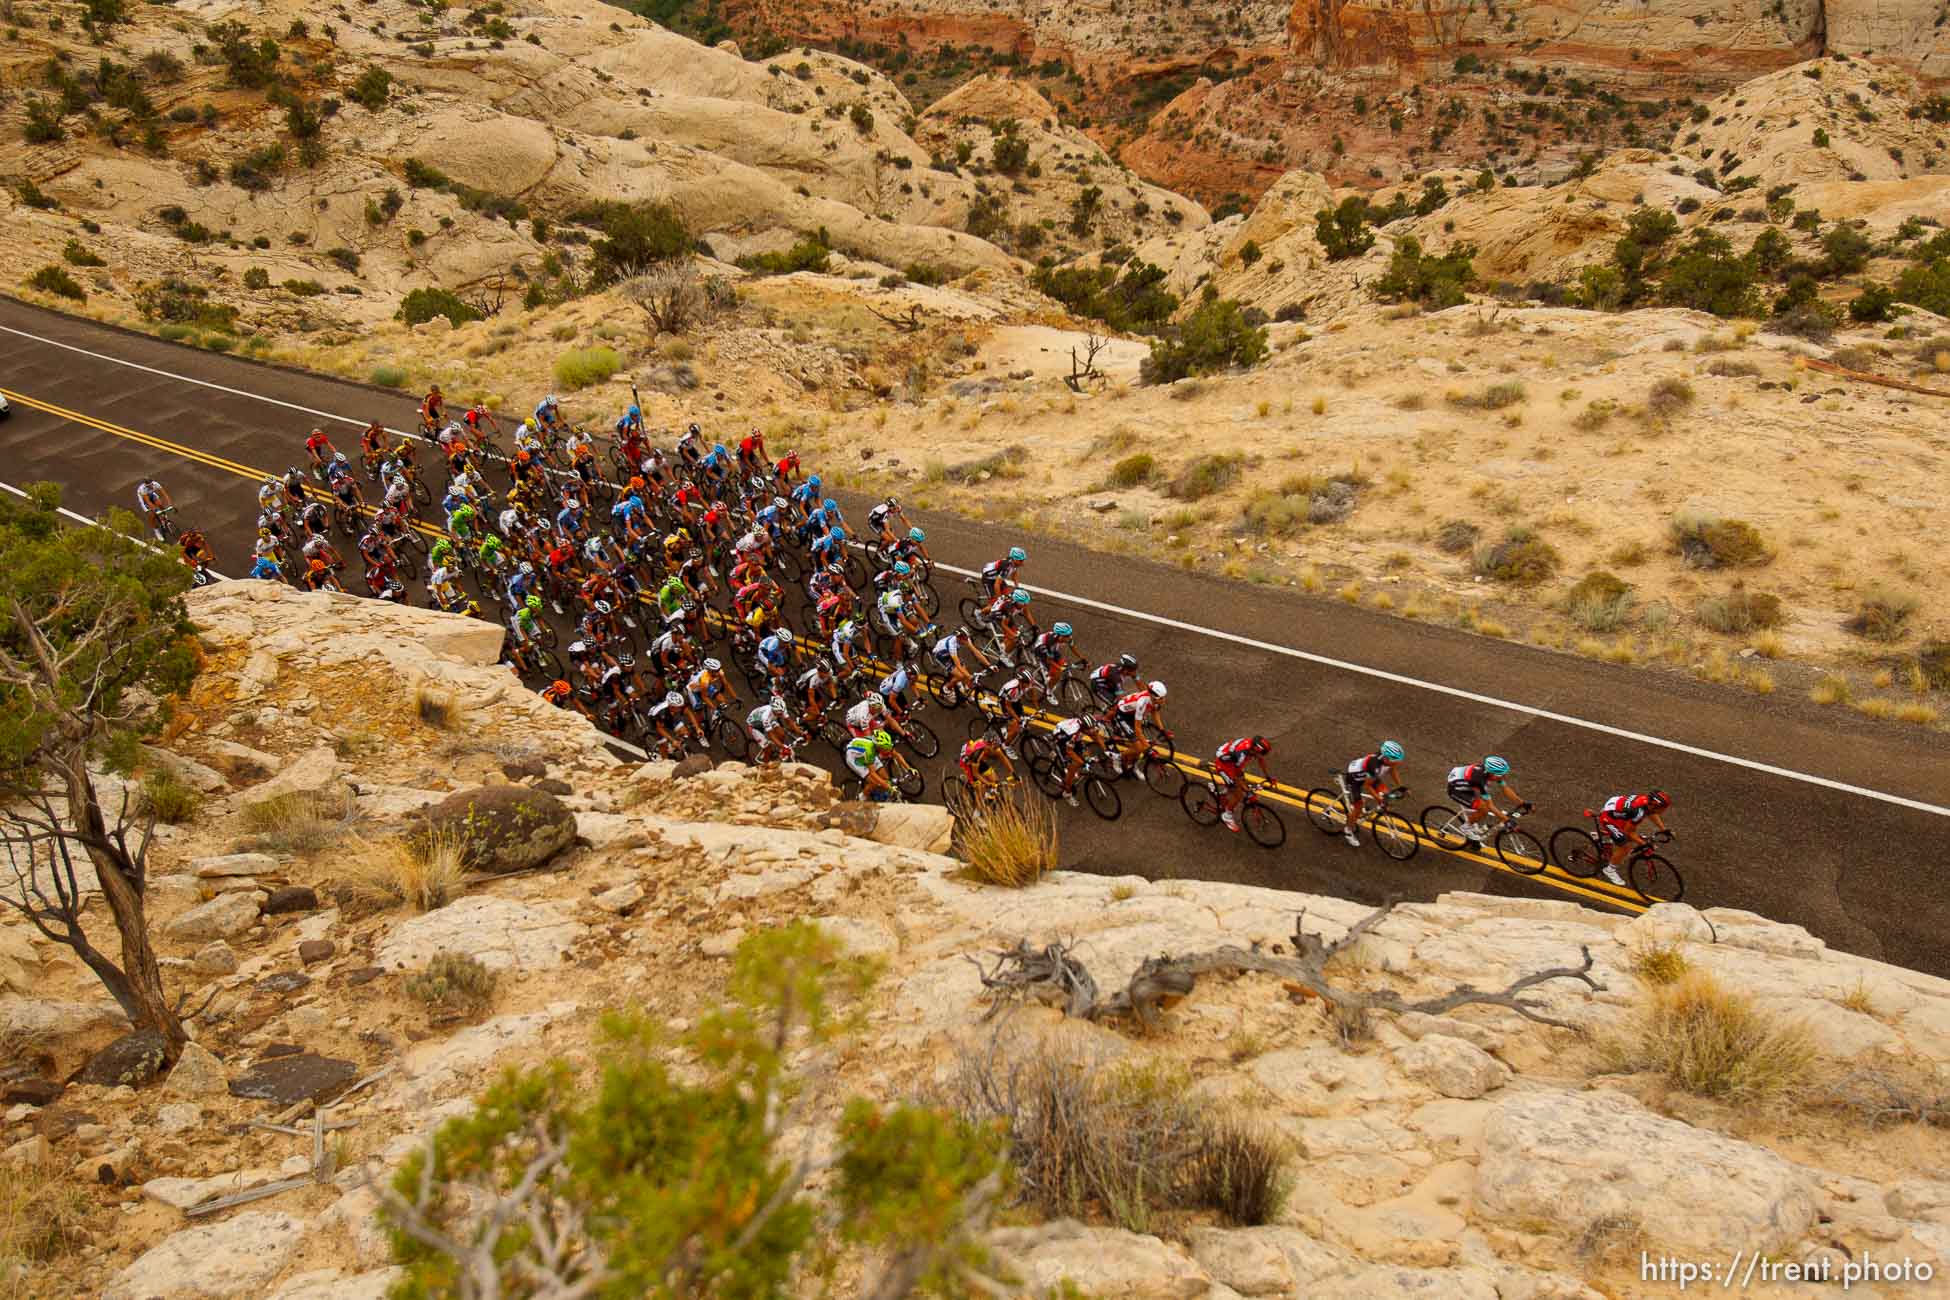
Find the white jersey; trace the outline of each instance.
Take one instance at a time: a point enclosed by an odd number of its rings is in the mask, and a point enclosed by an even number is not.
[[[880,725],[879,718],[869,703],[863,700],[850,708],[845,716],[846,722],[850,729],[857,731],[871,731]]]

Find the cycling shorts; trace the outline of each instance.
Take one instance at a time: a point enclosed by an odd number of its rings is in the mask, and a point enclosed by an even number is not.
[[[1244,758],[1237,760],[1215,760],[1213,766],[1214,775],[1228,785],[1238,784],[1242,778],[1245,762]]]
[[[1628,820],[1615,818],[1602,813],[1597,820],[1598,833],[1610,844],[1624,844],[1628,841],[1634,829],[1633,823]]]
[[[860,754],[849,752],[844,755],[845,764],[852,773],[863,780],[867,777],[870,768],[868,763]]]
[[[1466,809],[1475,809],[1480,801],[1488,801],[1490,797],[1487,790],[1480,789],[1469,781],[1454,781],[1447,784],[1447,795],[1453,802]]]

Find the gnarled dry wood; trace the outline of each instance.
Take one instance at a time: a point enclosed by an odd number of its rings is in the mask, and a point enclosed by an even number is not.
[[[1483,990],[1466,983],[1439,997],[1411,1001],[1392,989],[1352,990],[1336,987],[1323,972],[1327,962],[1356,943],[1390,913],[1392,902],[1363,917],[1332,942],[1303,929],[1304,911],[1296,917],[1292,956],[1278,956],[1253,947],[1226,946],[1180,957],[1166,955],[1145,960],[1123,988],[1101,997],[1095,980],[1064,942],[1052,943],[1038,949],[1021,940],[1013,949],[999,952],[993,970],[972,959],[993,1002],[984,1020],[1025,999],[1060,1007],[1065,1015],[1094,1021],[1130,1017],[1147,1033],[1156,1028],[1156,1014],[1191,993],[1200,974],[1258,972],[1296,984],[1341,1011],[1357,1015],[1374,1010],[1442,1015],[1466,1005],[1499,1005],[1537,1023],[1576,1030],[1578,1026],[1543,1013],[1537,1002],[1522,995],[1531,988],[1558,979],[1575,979],[1595,992],[1605,989],[1590,973],[1595,964],[1588,947],[1581,947],[1581,965],[1553,967],[1520,976],[1501,990]]]

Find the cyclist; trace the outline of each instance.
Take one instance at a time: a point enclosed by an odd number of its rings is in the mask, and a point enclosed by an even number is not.
[[[1067,719],[1056,724],[1049,736],[1053,744],[1052,771],[1059,763],[1065,768],[1059,793],[1072,806],[1079,804],[1074,792],[1075,784],[1093,753],[1108,753],[1110,745],[1108,730],[1102,718],[1093,713]]]
[[[356,541],[356,549],[369,568],[381,570],[385,576],[390,576],[397,561],[389,544],[374,530],[368,528]]]
[[[758,663],[772,680],[775,688],[784,681],[791,664],[795,638],[789,629],[783,626],[759,642],[756,653]]]
[[[315,538],[325,536],[329,531],[329,517],[327,509],[323,502],[316,500],[309,500],[300,511],[299,519],[301,526],[308,537]]]
[[[1130,693],[1119,699],[1110,712],[1108,718],[1118,739],[1126,743],[1118,746],[1112,757],[1114,770],[1120,775],[1140,756],[1149,742],[1145,734],[1145,723],[1150,722],[1155,726],[1162,727],[1161,709],[1167,692],[1164,682],[1152,680],[1144,689]]]
[[[1124,687],[1135,677],[1138,666],[1136,657],[1127,653],[1120,656],[1118,660],[1100,666],[1092,671],[1089,678],[1091,693],[1102,709],[1107,710],[1125,693]]]
[[[478,446],[482,441],[481,426],[484,421],[491,430],[493,435],[498,437],[501,432],[498,422],[491,411],[481,401],[475,401],[462,416],[468,432],[473,435],[474,443]]]
[[[925,614],[917,601],[911,601],[900,582],[896,581],[876,598],[875,620],[882,632],[891,637],[917,637],[924,631],[927,625]],[[905,579],[912,570],[903,562],[897,562],[891,574],[898,580]]]
[[[1037,662],[1041,664],[1047,680],[1053,683],[1066,669],[1071,653],[1081,657],[1074,645],[1072,625],[1066,621],[1058,621],[1047,631],[1036,637],[1032,644],[1032,651]]]
[[[293,510],[302,508],[307,499],[307,495],[304,476],[301,470],[292,465],[287,471],[282,481],[282,491],[286,505]]]
[[[801,471],[801,460],[796,450],[790,450],[773,467],[774,482],[777,491],[784,493],[790,490]]]
[[[539,596],[531,595],[518,604],[510,621],[509,626],[519,644],[526,645],[539,642],[542,601]]]
[[[1400,788],[1399,767],[1405,757],[1404,746],[1393,740],[1386,740],[1376,751],[1350,761],[1338,777],[1347,816],[1343,837],[1350,845],[1358,847],[1360,842],[1356,827],[1372,795],[1376,807],[1382,806],[1391,791]]]
[[[1009,677],[996,689],[995,706],[999,715],[1004,721],[1004,737],[1003,748],[1011,759],[1019,756],[1015,747],[1026,724],[1025,704],[1035,688],[1034,684],[1019,675]]]
[[[725,676],[721,662],[715,658],[706,658],[697,673],[686,682],[687,699],[693,713],[702,714],[710,708],[715,697],[722,697],[722,702],[727,708],[737,704],[738,697]]]
[[[896,497],[890,495],[868,511],[867,520],[880,543],[885,547],[892,547],[897,541],[895,525],[906,528],[911,526],[906,518]]]
[[[325,563],[335,572],[344,568],[343,560],[326,535],[321,532],[313,532],[303,544],[302,552],[307,560],[319,560]]]
[[[972,692],[974,688],[974,677],[960,661],[960,652],[964,647],[963,639],[968,633],[964,627],[937,639],[928,652],[935,666],[966,692]],[[981,671],[986,673],[996,666],[984,656],[971,643],[964,648],[981,664]]]
[[[700,425],[693,422],[675,444],[674,450],[687,469],[695,469],[703,456]]]
[[[847,710],[844,721],[849,731],[854,737],[864,736],[883,729],[886,724],[885,699],[878,691],[871,691]]]
[[[864,651],[865,630],[856,620],[848,618],[834,632],[830,645],[833,659],[837,668],[850,674],[860,665]]]
[[[360,435],[361,458],[368,474],[376,476],[389,448],[389,440],[385,429],[377,421],[369,424]]]
[[[1005,557],[984,566],[980,575],[983,588],[991,602],[1000,600],[1004,594],[1016,586],[1016,575],[1027,559],[1026,550],[1013,546]]]
[[[979,795],[986,794],[991,787],[1016,780],[1014,767],[1003,748],[984,738],[978,737],[967,742],[958,753],[956,761],[961,777],[971,790]]]
[[[784,696],[774,692],[767,701],[751,711],[746,720],[748,730],[757,746],[752,756],[755,762],[765,762],[774,750],[779,754],[779,761],[792,761],[795,745],[805,740],[804,734],[792,719]]]
[[[739,467],[746,476],[756,477],[765,474],[768,458],[762,432],[754,427],[739,443],[737,457]]]
[[[1025,622],[1034,628],[1034,622],[1027,610],[1033,599],[1029,591],[1017,588],[979,612],[979,621],[999,638],[1002,658],[1015,663],[1023,631],[1021,623]]]
[[[676,690],[668,690],[662,698],[644,711],[646,726],[661,739],[663,752],[668,756],[680,757],[685,747],[684,735],[688,734],[701,741],[701,731],[686,705],[684,696]]]
[[[256,557],[250,574],[251,578],[282,581],[284,576],[281,568],[273,555],[260,553]]]
[[[1236,812],[1246,791],[1243,779],[1244,768],[1248,760],[1257,763],[1263,780],[1272,780],[1265,756],[1270,752],[1271,744],[1264,736],[1257,736],[1237,738],[1216,750],[1213,767],[1218,783],[1219,802],[1222,819],[1227,827],[1236,833],[1242,829]]]
[[[449,510],[447,521],[447,531],[458,542],[464,544],[473,540],[477,529],[477,514],[474,506],[463,498]]]
[[[164,540],[163,521],[165,517],[163,512],[173,508],[173,501],[157,479],[150,477],[142,480],[136,485],[135,494],[139,505],[157,541]]]
[[[821,655],[797,678],[796,686],[804,706],[804,714],[810,723],[822,716],[826,708],[838,700],[838,686],[831,660]]]
[[[1526,811],[1529,807],[1505,781],[1511,769],[1509,763],[1500,756],[1490,755],[1479,763],[1457,766],[1448,772],[1446,782],[1448,797],[1465,811],[1468,827],[1462,832],[1475,842],[1483,842],[1490,830],[1488,820],[1496,808],[1496,796],[1499,792],[1507,796],[1512,805]]]
[[[329,437],[322,429],[315,427],[305,440],[305,448],[313,469],[322,475],[328,460],[337,454]]]
[[[348,509],[357,510],[364,507],[363,493],[344,453],[338,452],[325,466],[326,477],[330,489],[340,505]]]
[[[184,531],[179,538],[179,545],[181,549],[184,563],[194,570],[200,567],[206,567],[214,564],[214,558],[202,531],[192,528]]]
[[[341,590],[324,560],[315,556],[308,558],[303,578],[307,590],[314,592],[325,589]]]
[[[1671,806],[1671,798],[1665,791],[1656,789],[1647,793],[1611,796],[1602,805],[1597,821],[1599,831],[1605,842],[1606,863],[1601,872],[1605,879],[1615,885],[1628,886],[1619,869],[1630,847],[1643,845],[1647,842],[1637,827],[1648,818],[1662,835],[1670,839],[1672,833],[1663,821],[1663,815]]]
[[[419,411],[423,430],[430,433],[444,424],[444,397],[438,384],[431,384],[427,393],[420,404]]]
[[[548,394],[535,408],[532,416],[535,426],[539,426],[540,431],[552,434],[559,432],[563,424],[559,403],[556,395]]]
[[[850,741],[843,755],[846,768],[863,781],[863,794],[870,800],[883,801],[892,797],[893,789],[882,769],[882,755],[892,755],[893,738],[883,730],[870,735],[856,737]]]
[[[436,562],[428,581],[429,593],[442,609],[451,612],[464,608],[466,597],[458,586],[458,574],[444,563]]]
[[[575,694],[572,686],[567,680],[557,679],[540,692],[542,698],[559,708],[572,708],[584,716],[593,720],[593,716],[588,709]]]
[[[820,476],[814,474],[792,489],[788,495],[791,502],[799,507],[803,515],[809,523],[822,494],[822,482]]]

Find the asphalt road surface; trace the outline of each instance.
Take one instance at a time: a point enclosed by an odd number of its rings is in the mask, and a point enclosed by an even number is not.
[[[919,520],[938,562],[971,569],[1022,543],[1041,621],[1066,616],[1093,662],[1127,651],[1170,686],[1168,717],[1183,750],[1202,757],[1240,733],[1272,738],[1275,776],[1298,788],[1323,784],[1329,769],[1393,736],[1407,746],[1408,813],[1439,800],[1445,770],[1493,751],[1512,760],[1514,786],[1539,806],[1526,824],[1543,838],[1610,794],[1663,787],[1673,793],[1676,841],[1665,850],[1685,875],[1688,903],[1739,907],[1804,926],[1838,948],[1949,975],[1950,737],[1913,726],[1879,724],[1784,693],[1764,699],[1656,671],[1616,667],[1367,612],[1333,601],[1227,581],[934,514]],[[224,573],[241,574],[255,515],[253,474],[299,463],[305,431],[320,422],[348,449],[366,419],[407,427],[416,394],[378,390],[186,348],[0,300],[0,382],[15,410],[0,427],[0,482],[56,481],[78,513],[133,506],[134,482],[153,473],[172,491],[181,521],[205,529]],[[1605,902],[1608,891],[1515,876],[1475,857],[1426,847],[1405,865],[1315,833],[1298,808],[1284,807],[1288,844],[1266,852],[1219,828],[1195,828],[1177,808],[1126,782],[1124,818],[1107,825],[1085,811],[1060,809],[1064,865],[1105,873],[1226,880],[1368,900],[1429,898],[1448,889]],[[963,736],[960,715],[929,715],[946,747]],[[947,609],[962,593],[953,574],[936,574]],[[566,403],[594,429],[616,413],[584,410]],[[927,768],[932,792],[945,757]]]

